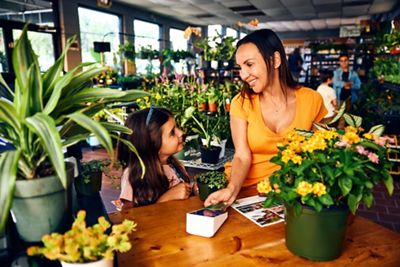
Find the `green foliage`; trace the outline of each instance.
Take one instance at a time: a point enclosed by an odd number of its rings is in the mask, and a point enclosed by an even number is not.
[[[113,225],[110,235],[106,233],[107,229],[112,225],[103,217],[98,217],[98,223],[88,228],[85,221],[86,211],[79,211],[71,229],[64,234],[54,233],[43,236],[42,241],[45,247],[32,246],[27,249],[28,256],[37,256],[41,255],[51,260],[59,260],[71,263],[82,263],[93,262],[104,258],[112,260],[115,252],[128,252],[131,248],[131,243],[128,235],[132,232],[136,230],[136,223],[125,219],[121,224]]]
[[[140,49],[139,54],[139,58],[144,59],[152,60],[153,59],[158,59],[159,57],[160,56],[158,51],[154,49],[149,45],[150,46],[144,47],[142,46]]]
[[[226,187],[228,183],[228,181],[225,173],[224,172],[212,171],[208,171],[210,172],[205,172],[198,175],[197,176],[196,178],[200,183],[207,184],[209,188],[213,189],[214,188],[218,189],[218,190]]]
[[[135,60],[136,55],[134,43],[129,41],[126,41],[123,45],[119,45],[119,49],[118,51],[122,57],[128,60],[133,61]]]
[[[95,173],[102,172],[103,170],[106,166],[110,165],[110,160],[90,160],[92,161],[82,162],[81,167],[81,176],[86,184],[90,182],[90,179],[91,175]]]
[[[0,163],[0,173],[8,171],[9,175],[0,176],[0,184],[7,184],[0,188],[0,204],[2,208],[0,214],[0,231],[2,230],[7,219],[13,198],[14,186],[16,177],[23,179],[33,179],[52,174],[56,174],[65,188],[67,183],[63,149],[75,144],[87,138],[92,134],[97,137],[101,144],[111,156],[114,152],[111,137],[117,138],[120,132],[130,133],[130,129],[123,126],[93,120],[92,116],[104,108],[108,104],[116,102],[128,102],[149,95],[145,92],[133,90],[121,91],[105,88],[92,88],[91,78],[106,70],[94,64],[83,63],[63,75],[64,57],[75,38],[69,39],[62,54],[50,68],[44,73],[40,73],[38,59],[27,36],[27,26],[25,26],[21,36],[16,43],[12,55],[13,66],[16,77],[14,91],[9,87],[0,75],[0,82],[12,96],[11,101],[0,99],[0,137],[13,145],[18,153],[12,154],[18,167],[14,169]],[[0,156],[0,162],[11,154],[3,152]],[[132,151],[137,154],[136,149],[132,146]]]
[[[350,124],[344,131],[319,125],[319,129],[313,133],[293,131],[288,134],[286,144],[278,146],[279,153],[270,160],[281,168],[276,171],[266,180],[258,184],[257,188],[259,192],[267,194],[266,206],[270,205],[275,202],[284,202],[300,210],[300,205],[307,205],[315,208],[319,212],[323,207],[347,205],[354,215],[361,201],[368,207],[371,207],[373,198],[372,193],[373,187],[380,182],[384,183],[389,194],[393,194],[393,178],[389,172],[391,165],[387,158],[388,146],[393,140],[387,137],[379,137],[383,130],[383,125],[373,127],[368,133],[363,133],[363,129],[359,128],[361,124],[361,118],[347,113],[346,122]]]

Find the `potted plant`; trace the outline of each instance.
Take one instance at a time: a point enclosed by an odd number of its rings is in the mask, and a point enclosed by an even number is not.
[[[92,161],[82,162],[81,165],[81,169],[80,176],[74,179],[74,183],[77,193],[89,196],[93,195],[101,190],[102,182],[102,173],[104,168],[110,164],[110,160],[90,160]]]
[[[221,94],[217,88],[213,86],[210,86],[207,92],[208,102],[209,111],[213,113],[216,113],[218,110],[218,106],[220,101],[221,95]]]
[[[287,143],[279,146],[279,153],[270,160],[280,166],[268,179],[258,184],[257,188],[260,193],[264,193],[267,197],[264,206],[268,207],[277,202],[284,203],[286,210],[286,244],[289,250],[295,254],[310,259],[323,261],[331,260],[340,256],[346,229],[346,223],[349,212],[355,214],[360,203],[363,202],[367,207],[371,207],[373,200],[372,190],[377,183],[383,183],[391,196],[393,192],[393,179],[389,171],[391,164],[387,158],[387,151],[391,138],[380,136],[383,131],[383,125],[373,126],[369,132],[363,132],[361,126],[362,118],[348,114],[344,114],[344,118],[348,125],[345,130],[319,126],[316,132],[293,131],[289,133]],[[341,111],[338,117],[334,118],[335,122],[340,116]],[[345,109],[343,104],[341,110]]]
[[[210,194],[216,191],[226,187],[228,182],[226,175],[224,172],[216,171],[207,171],[209,172],[204,172],[198,175],[197,174],[196,180],[198,185],[199,191],[199,196],[202,201],[204,201],[208,196]]]
[[[188,107],[185,112],[185,117],[186,121],[193,119],[197,127],[192,130],[199,134],[202,139],[202,145],[200,149],[201,153],[201,159],[203,163],[209,163],[214,164],[218,162],[221,149],[221,147],[219,146],[212,145],[212,141],[216,141],[220,143],[219,137],[215,135],[215,131],[219,125],[220,117],[218,116],[213,116],[199,113],[195,114],[196,108],[192,107]]]
[[[86,211],[79,211],[71,229],[64,234],[54,233],[48,234],[43,236],[42,240],[44,247],[32,246],[27,249],[28,256],[43,256],[51,260],[60,260],[62,267],[77,267],[81,266],[102,267],[112,267],[114,252],[128,252],[131,248],[131,243],[129,240],[129,234],[136,230],[136,223],[125,219],[121,224],[113,225],[111,232],[106,231],[112,225],[103,217],[98,217],[98,223],[88,228],[85,221]]]
[[[106,70],[93,64],[83,63],[63,75],[64,57],[75,38],[69,39],[62,54],[50,68],[44,74],[40,73],[38,60],[27,37],[27,27],[25,27],[13,50],[13,66],[16,77],[15,82],[15,90],[11,89],[0,75],[0,83],[4,86],[11,96],[11,101],[0,98],[0,137],[14,146],[15,150],[1,153],[0,158],[0,232],[3,230],[11,208],[16,222],[16,227],[22,239],[29,242],[38,241],[45,234],[60,229],[64,229],[72,217],[70,185],[72,181],[73,168],[66,169],[64,158],[63,149],[86,139],[90,134],[94,134],[109,154],[113,154],[112,138],[118,138],[118,132],[130,133],[129,129],[123,126],[105,122],[97,122],[91,117],[108,104],[117,101],[131,101],[148,94],[144,92],[133,90],[121,91],[104,88],[92,88],[91,78]],[[137,153],[132,144],[125,140],[120,140],[126,143],[133,151]],[[83,72],[82,67],[87,67]]]

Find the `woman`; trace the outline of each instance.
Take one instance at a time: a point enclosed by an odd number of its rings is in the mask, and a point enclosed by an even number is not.
[[[250,33],[237,43],[236,61],[240,68],[240,76],[244,83],[241,91],[232,101],[230,114],[231,118],[231,129],[235,152],[233,161],[225,166],[225,171],[231,179],[227,187],[212,194],[206,199],[204,206],[221,202],[230,205],[234,202],[242,186],[251,186],[268,177],[274,171],[279,167],[269,161],[278,152],[277,143],[282,142],[289,131],[295,128],[311,130],[314,122],[319,122],[327,113],[320,94],[311,89],[298,86],[291,75],[289,70],[283,45],[277,35],[269,29],[263,29]]]
[[[118,152],[118,159],[125,164],[125,168],[121,182],[121,190],[120,199],[115,203],[118,209],[122,208],[146,205],[164,201],[187,199],[192,192],[193,184],[185,169],[173,155],[183,149],[182,131],[178,129],[172,113],[168,109],[151,107],[151,108],[135,112],[129,115],[126,121],[126,126],[133,130],[131,135],[122,137],[131,142],[136,148],[145,165],[146,169],[144,177],[142,177],[142,169],[139,161],[135,154],[129,150],[120,142]]]

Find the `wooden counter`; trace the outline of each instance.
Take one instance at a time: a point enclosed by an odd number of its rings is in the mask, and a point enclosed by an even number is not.
[[[285,246],[284,231],[284,222],[263,228],[258,226],[231,208],[228,209],[229,217],[212,239],[186,234],[186,212],[201,208],[203,203],[196,197],[192,197],[184,201],[174,201],[136,208],[110,214],[110,219],[115,223],[119,223],[125,218],[133,220],[138,224],[137,231],[131,235],[132,248],[128,253],[118,254],[118,267],[135,266],[225,266],[233,267],[238,266],[366,266],[400,266],[400,234],[392,231],[361,217],[356,217],[353,223],[348,227],[344,250],[342,256],[334,261],[326,262],[313,262],[293,255]],[[249,194],[243,193],[241,197]]]

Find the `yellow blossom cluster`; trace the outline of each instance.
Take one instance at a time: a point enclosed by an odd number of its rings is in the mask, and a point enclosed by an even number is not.
[[[342,140],[343,141],[349,144],[355,144],[359,142],[360,140],[360,138],[357,133],[353,132],[347,132],[343,135]]]
[[[257,186],[257,190],[259,193],[263,193],[267,194],[272,191],[272,188],[268,179],[265,179],[265,180],[258,183]]]
[[[300,195],[303,196],[305,196],[311,193],[312,193],[318,196],[322,196],[322,195],[326,194],[326,186],[323,184],[319,182],[318,182],[314,184],[313,185],[305,181],[301,181],[298,185],[295,191]]]
[[[201,37],[202,32],[200,27],[193,27],[189,26],[185,29],[184,33],[184,37],[185,39],[189,39],[193,33],[196,36]]]
[[[374,134],[370,133],[367,133],[363,134],[363,137],[370,140],[374,140],[376,138]]]

